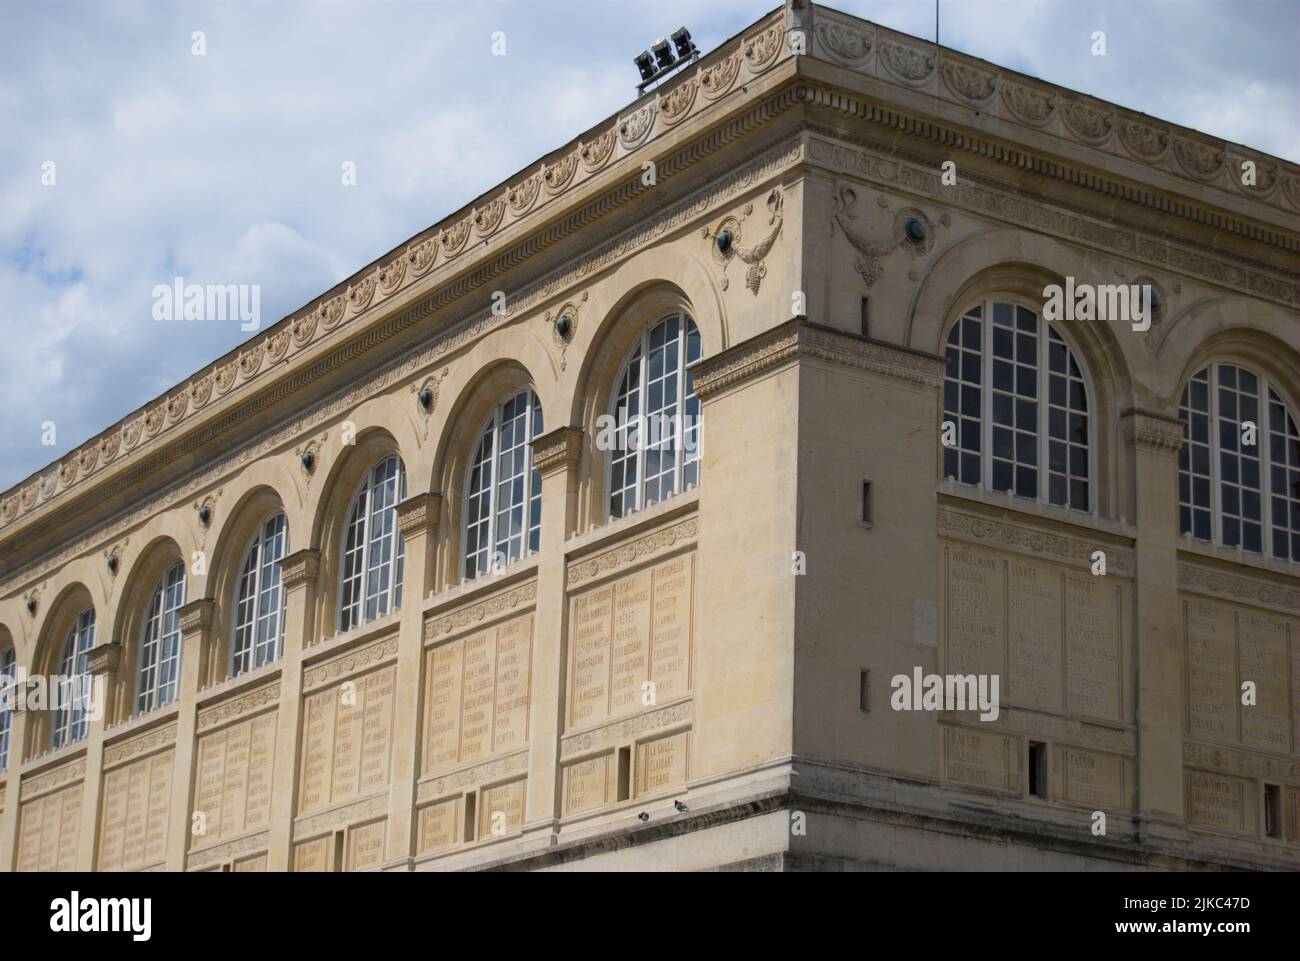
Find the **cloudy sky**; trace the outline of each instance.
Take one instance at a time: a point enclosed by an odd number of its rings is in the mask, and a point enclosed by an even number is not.
[[[684,23],[705,52],[777,6],[776,0],[459,0],[340,2],[6,0],[0,61],[0,490],[17,483],[247,338],[238,321],[154,321],[152,290],[179,275],[196,284],[260,284],[263,326],[297,309],[351,273],[628,103],[635,95],[634,53]],[[1300,162],[1299,0],[943,0],[942,43],[1021,71]],[[932,40],[932,0],[833,0],[829,6]],[[1088,52],[1093,30],[1107,32],[1107,57]],[[492,32],[505,32],[506,56],[492,55]],[[356,185],[342,185],[342,164],[355,163]],[[195,30],[205,34],[206,55],[193,55]],[[55,444],[42,445],[44,422],[55,424]]]

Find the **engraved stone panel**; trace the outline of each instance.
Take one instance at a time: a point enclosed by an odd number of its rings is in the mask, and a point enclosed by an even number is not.
[[[299,765],[299,814],[306,813],[387,790],[390,772],[394,701],[395,665],[390,665],[343,681],[311,694],[305,699],[303,745]]]
[[[417,832],[417,854],[435,853],[455,846],[460,843],[460,833],[462,802],[460,796],[423,807],[419,813]]]
[[[1287,625],[1281,618],[1242,608],[1238,616],[1239,648],[1239,668],[1238,693],[1241,682],[1252,681],[1256,684],[1256,704],[1241,707],[1241,740],[1246,745],[1287,754],[1291,749],[1292,720],[1288,688],[1289,674]]]
[[[79,834],[83,784],[79,783],[21,804],[19,814],[18,847],[16,861],[18,871],[71,871],[75,869]]]
[[[1062,708],[1062,651],[1059,639],[1062,620],[1062,598],[1063,576],[1049,568],[1016,559],[1008,560],[1008,579],[1007,583],[1010,680],[1003,689],[1008,699],[1029,706],[1058,710]]]
[[[1106,811],[1131,810],[1134,806],[1135,773],[1133,761],[1120,755],[1092,751],[1065,745],[1057,745],[1055,771],[1058,777],[1058,796],[1063,801]]]
[[[946,674],[1006,674],[1003,622],[1005,562],[988,552],[967,547],[952,547],[944,550],[946,601],[945,636]]]
[[[569,728],[585,728],[651,707],[689,693],[695,571],[694,553],[673,558],[603,585],[570,596],[570,660],[568,668]],[[653,682],[653,703],[645,703],[646,682]]]
[[[386,820],[381,820],[349,829],[348,833],[347,870],[362,870],[379,866],[383,863]]]
[[[198,738],[195,792],[191,814],[203,812],[204,834],[197,836],[190,832],[190,849],[207,846],[265,826],[269,824],[277,711],[271,711],[204,735]]]
[[[947,781],[999,791],[1017,793],[1021,792],[1020,741],[1018,737],[960,727],[944,725],[944,770]]]
[[[563,766],[562,783],[563,813],[567,815],[600,807],[614,799],[614,779],[617,771],[613,752],[601,756],[567,764]]]
[[[1255,794],[1253,782],[1221,774],[1198,771],[1185,771],[1186,818],[1188,822],[1228,831],[1251,832],[1255,831]]]
[[[267,855],[264,853],[259,855],[239,861],[234,862],[233,869],[236,872],[267,872]]]
[[[331,866],[333,843],[333,837],[329,835],[309,841],[294,844],[293,871],[298,872],[327,872],[331,870]]]
[[[638,744],[636,750],[636,796],[641,796],[685,785],[688,775],[689,731],[651,740]]]
[[[1184,604],[1186,657],[1187,731],[1194,736],[1223,740],[1237,740],[1237,685],[1235,673],[1235,632],[1232,611],[1227,605],[1200,598],[1187,598]]]
[[[174,753],[171,749],[151,757],[146,757],[110,771],[104,777],[100,817],[98,863],[99,871],[136,870],[164,863],[167,826],[171,794],[171,776]]]
[[[524,814],[526,778],[483,790],[481,799],[477,837],[483,839],[510,833],[522,825]]]
[[[1070,572],[1065,575],[1065,640],[1067,708],[1070,712],[1117,721],[1125,717],[1122,690],[1122,588],[1110,578]]]
[[[426,654],[426,686],[422,774],[441,773],[485,760],[496,754],[520,748],[527,744],[531,670],[533,615],[529,613],[468,636],[438,645]]]

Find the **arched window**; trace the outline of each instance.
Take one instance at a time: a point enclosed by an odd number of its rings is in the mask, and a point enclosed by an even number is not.
[[[612,406],[617,432],[610,458],[610,517],[619,517],[651,505],[698,484],[701,431],[700,403],[694,391],[693,375],[686,369],[700,358],[700,338],[694,322],[683,313],[669,317],[643,333],[620,375]]]
[[[482,432],[465,481],[464,576],[468,579],[538,550],[540,533],[541,495],[541,476],[532,461],[532,441],[543,432],[540,401],[531,390],[524,390],[495,406],[492,416]]]
[[[89,697],[89,677],[87,667],[87,654],[95,642],[95,611],[91,606],[77,616],[64,642],[57,671],[57,692],[53,685],[50,691],[53,699],[51,747],[57,748],[81,740],[86,734]]]
[[[404,553],[404,539],[397,528],[396,505],[407,496],[404,468],[400,458],[394,453],[371,468],[353,500],[344,537],[339,622],[340,630],[346,630],[386,614],[401,605]]]
[[[1242,367],[1216,363],[1201,370],[1185,385],[1180,404],[1184,441],[1179,454],[1180,533],[1257,553],[1265,553],[1265,543],[1275,558],[1300,562],[1300,434],[1295,417],[1279,393],[1264,378]]]
[[[153,591],[144,626],[141,645],[137,702],[137,712],[141,714],[172,702],[177,697],[181,646],[179,610],[185,604],[186,574],[184,562],[177,562],[166,571]]]
[[[236,675],[276,660],[282,652],[283,620],[285,599],[281,584],[280,562],[287,551],[287,522],[283,513],[278,513],[262,523],[247,551],[237,587],[231,673]]]
[[[5,703],[0,706],[0,771],[7,769],[8,764],[12,719],[11,691],[10,696],[5,699]],[[9,687],[15,679],[16,655],[13,647],[6,647],[0,654],[0,684],[5,688]]]
[[[1025,306],[990,301],[972,307],[956,323],[949,334],[946,353],[947,373],[944,388],[944,476],[958,481],[1084,512],[1091,510],[1091,432],[1087,383],[1071,349],[1050,323]]]

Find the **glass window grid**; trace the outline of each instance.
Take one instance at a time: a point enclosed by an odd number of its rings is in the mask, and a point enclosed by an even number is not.
[[[945,357],[947,366],[943,398],[944,420],[957,424],[956,447],[943,447],[944,476],[958,482],[1087,513],[1093,510],[1092,485],[1094,449],[1087,382],[1070,346],[1035,310],[1009,301],[987,301],[968,310],[949,332]]]
[[[1300,433],[1288,405],[1264,377],[1237,365],[1213,363],[1195,374],[1184,388],[1180,402],[1180,416],[1183,420],[1184,444],[1179,455],[1179,530],[1197,539],[1283,560],[1300,561]],[[1241,424],[1248,420],[1256,423],[1255,445],[1243,445]]]
[[[186,576],[184,563],[176,562],[160,579],[152,595],[143,631],[138,676],[137,713],[144,713],[168,704],[176,698],[181,644],[179,621],[179,610],[185,603]]]
[[[8,765],[12,720],[12,704],[0,710],[0,771],[7,769]],[[0,653],[0,683],[8,685],[13,683],[16,670],[16,654],[13,648],[9,647]]]
[[[684,314],[676,314],[647,329],[629,359],[619,381],[610,413],[617,419],[616,448],[609,454],[609,512],[612,519],[648,507],[699,483],[701,408],[688,367],[699,359],[702,347],[695,323]]]
[[[87,727],[88,691],[77,679],[88,677],[87,654],[94,645],[95,631],[95,612],[92,606],[81,612],[77,617],[64,643],[57,672],[60,688],[51,724],[51,746],[56,748],[84,739]]]
[[[284,513],[278,513],[261,524],[246,554],[237,589],[236,618],[232,648],[231,674],[236,675],[278,659],[282,652],[283,622],[285,598],[282,588],[280,563],[287,550],[287,523]]]
[[[395,453],[372,467],[353,501],[344,538],[340,588],[339,629],[344,631],[387,614],[401,605],[404,558],[404,539],[396,525],[396,506],[406,495],[406,481],[402,461]]]
[[[508,564],[538,550],[540,545],[541,499],[541,475],[532,462],[532,443],[544,430],[540,401],[531,390],[524,390],[496,405],[489,421],[482,431],[466,480],[463,562],[464,578],[469,579],[492,569],[494,558],[500,556]]]

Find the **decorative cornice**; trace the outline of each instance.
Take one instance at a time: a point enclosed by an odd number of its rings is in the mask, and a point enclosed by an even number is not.
[[[697,363],[692,367],[697,395],[703,399],[802,358],[812,358],[885,375],[925,388],[938,389],[943,384],[944,364],[942,358],[810,323],[801,318],[796,318]]]
[[[242,855],[269,849],[270,833],[266,831],[240,838],[189,854],[186,859],[186,864],[189,869],[200,869],[235,859]]]
[[[583,432],[580,428],[569,426],[562,426],[539,437],[533,441],[532,448],[534,465],[540,474],[544,477],[561,470],[570,471],[577,467],[581,454],[581,447]]]
[[[52,770],[30,777],[22,779],[19,794],[21,801],[26,801],[35,796],[52,791],[84,778],[86,769],[86,759],[80,758]]]
[[[187,636],[198,633],[204,633],[208,631],[211,625],[215,608],[215,602],[211,599],[198,599],[183,605],[178,612],[178,623],[182,636]]]
[[[692,701],[688,700],[633,716],[598,728],[564,737],[561,742],[561,756],[567,757],[584,753],[594,749],[622,742],[648,732],[691,721],[693,714]]]
[[[197,718],[197,730],[204,731],[233,720],[239,719],[267,707],[277,705],[280,697],[280,684],[278,681],[269,685],[236,697],[200,711]]]
[[[1156,412],[1132,408],[1121,414],[1125,439],[1128,444],[1147,451],[1164,454],[1176,454],[1182,444],[1184,428],[1181,419]]]
[[[1300,590],[1281,587],[1267,581],[1229,575],[1206,568],[1180,562],[1178,566],[1178,583],[1180,588],[1227,598],[1239,602],[1256,603],[1286,611],[1292,614],[1300,614]]]
[[[651,532],[594,555],[574,561],[568,566],[567,581],[571,588],[597,577],[619,572],[646,560],[656,558],[686,545],[693,545],[698,537],[698,517],[692,516],[687,519]]]
[[[1300,762],[1292,760],[1264,757],[1249,751],[1207,745],[1184,741],[1182,755],[1184,764],[1193,767],[1253,778],[1288,781],[1300,787]]]
[[[397,505],[397,526],[403,537],[408,538],[436,532],[440,512],[441,494],[434,492],[413,495]]]
[[[1117,547],[1109,542],[1050,532],[966,513],[959,510],[940,508],[937,515],[937,527],[940,535],[1013,550],[1034,556],[1046,556],[1052,560],[1085,568],[1091,567],[1093,551],[1105,550],[1108,570],[1115,576],[1132,577],[1135,571],[1135,558],[1132,550]]]
[[[426,619],[424,629],[424,640],[427,644],[456,633],[465,628],[530,605],[537,599],[537,582],[535,578],[527,583],[511,590],[496,594],[479,602],[445,615]]]
[[[704,57],[694,69],[676,75],[625,114],[608,119],[600,132],[584,141],[576,140],[497,189],[411,239],[398,253],[359,272],[298,313],[291,315],[195,376],[175,392],[146,404],[143,412],[117,424],[27,482],[0,495],[0,529],[127,454],[146,449],[217,399],[248,392],[247,386],[365,315],[435,274],[443,279],[464,260],[480,253],[481,245],[468,243],[471,234],[480,239],[499,235],[522,221],[549,214],[557,198],[574,191],[614,163],[673,132],[684,120],[712,107],[720,95],[695,97],[695,88],[717,81],[716,69],[738,55],[739,89],[792,56],[784,42],[785,30],[779,12],[760,22],[749,33]]]
[[[587,256],[570,260],[523,287],[512,297],[513,312],[501,318],[486,310],[470,313],[366,378],[353,381],[290,422],[249,442],[235,453],[177,485],[141,502],[131,511],[9,578],[0,588],[0,597],[98,544],[118,536],[197,491],[215,485],[230,472],[318,431],[322,422],[350,412],[364,400],[440,362],[528,310],[586,281],[591,275],[659,241],[668,233],[697,219],[735,195],[749,190],[803,160],[803,145],[799,137],[791,137],[762,152],[730,175],[711,182],[595,247]],[[754,119],[713,135],[717,142],[683,152],[679,159],[659,165],[661,176],[689,167],[692,162],[761,120],[793,105],[793,95],[757,108]],[[390,320],[370,338],[378,344],[393,331],[425,317],[443,302],[445,291],[439,291],[436,302],[413,308]],[[301,370],[300,380],[306,385],[339,365],[327,358]],[[266,401],[272,403],[294,387],[275,391]],[[359,351],[349,351],[344,363]]]
[[[394,634],[343,655],[324,661],[305,670],[303,678],[303,691],[313,690],[324,686],[334,680],[352,675],[364,669],[379,665],[396,657],[398,648],[398,637]]]
[[[328,811],[300,818],[295,821],[293,827],[293,836],[295,840],[306,838],[321,832],[351,825],[363,820],[384,814],[387,809],[388,794],[384,793]]]
[[[528,767],[528,750],[519,752],[437,778],[421,782],[417,789],[417,803],[422,803],[440,798],[448,794],[467,787],[474,787],[491,782],[508,779],[511,775],[526,772]]]
[[[103,767],[107,768],[114,766],[143,754],[174,744],[177,736],[177,723],[172,722],[121,742],[107,744],[104,749]]]
[[[320,551],[315,548],[304,548],[285,556],[280,563],[282,587],[287,591],[314,581],[318,574],[320,562]]]

